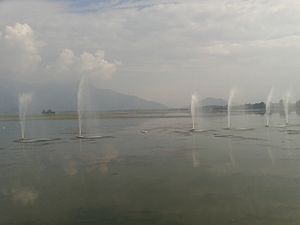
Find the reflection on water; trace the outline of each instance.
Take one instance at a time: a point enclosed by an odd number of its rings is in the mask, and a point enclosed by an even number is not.
[[[37,191],[30,189],[32,188],[17,187],[19,188],[14,187],[10,189],[6,188],[7,187],[2,187],[1,194],[3,196],[8,197],[8,199],[12,200],[10,201],[19,205],[25,206],[32,205],[38,197],[39,195]]]
[[[70,176],[73,176],[77,174],[78,172],[77,166],[78,167],[76,160],[75,162],[75,160],[71,160],[68,162],[67,163],[65,170],[66,174]]]
[[[85,151],[86,147],[92,144],[96,146],[97,142],[88,142],[82,143],[82,139],[78,139],[78,143],[79,149],[78,153],[70,156],[69,157],[65,163],[65,168],[64,170],[66,174],[70,176],[74,176],[78,173],[80,165],[84,165],[84,168],[80,168],[86,172],[91,173],[89,172],[99,171],[103,174],[107,173],[109,170],[109,164],[114,160],[118,158],[118,151],[114,148],[113,143],[107,143],[98,150],[100,151]]]
[[[270,133],[270,129],[268,129],[270,128],[266,129],[267,137],[267,142],[268,140],[267,147],[267,152],[270,160],[273,165],[275,162],[273,155],[272,148],[272,141],[271,141],[272,139]]]
[[[287,154],[288,158],[290,158],[291,160],[292,154],[291,150],[290,147],[291,149],[290,143],[289,136],[287,132],[283,132],[286,134],[284,135],[285,137],[284,139],[285,147]]]
[[[226,130],[222,129],[226,124],[226,115],[212,115],[202,118],[210,132],[189,132],[190,118],[180,117],[168,117],[164,114],[164,118],[145,118],[103,119],[103,134],[116,137],[112,138],[90,140],[74,139],[77,129],[77,121],[44,121],[47,125],[49,138],[60,136],[60,140],[46,144],[36,143],[23,144],[14,142],[18,127],[14,121],[4,122],[5,130],[0,137],[0,225],[23,224],[37,225],[42,224],[56,225],[65,224],[72,224],[154,225],[163,224],[218,225],[253,224],[264,225],[298,224],[300,207],[300,167],[299,134],[295,127],[264,127],[264,118],[259,115],[249,117],[243,126],[256,128],[249,130]],[[291,116],[291,124],[298,119]],[[276,118],[272,118],[272,122],[279,123]],[[150,131],[145,134],[141,130]]]
[[[12,189],[11,192],[12,199],[18,203],[25,205],[33,204],[38,197],[38,193],[35,191],[28,188],[22,188],[20,189]]]
[[[192,141],[193,141],[192,152],[192,164],[194,168],[198,167],[200,165],[199,156],[198,154],[200,153],[198,152],[200,149],[200,143],[197,142],[198,138],[197,140],[196,136],[193,136]]]
[[[231,165],[233,168],[237,165],[236,164],[233,152],[232,141],[232,137],[228,137],[228,152],[230,160]]]
[[[192,151],[193,167],[195,168],[198,167],[200,163],[198,158],[198,154],[196,150],[193,148]]]

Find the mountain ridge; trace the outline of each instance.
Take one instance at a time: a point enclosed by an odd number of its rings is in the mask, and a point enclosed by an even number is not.
[[[225,106],[227,105],[227,101],[221,98],[218,98],[209,97],[202,99],[200,102],[201,105],[204,106]]]
[[[30,113],[40,113],[44,110],[50,109],[57,112],[69,112],[77,110],[77,93],[78,89],[77,85],[70,85],[57,84],[53,85],[30,85],[21,87],[15,86],[13,88],[9,86],[5,87],[0,87],[0,113],[5,114],[14,113],[18,113],[18,95],[24,93],[33,93],[33,97],[30,109]],[[88,91],[89,93],[89,99],[86,100],[91,104],[91,109],[95,111],[133,110],[140,110],[163,109],[167,109],[168,107],[158,102],[144,99],[137,96],[125,94],[106,88],[102,89],[89,85]]]

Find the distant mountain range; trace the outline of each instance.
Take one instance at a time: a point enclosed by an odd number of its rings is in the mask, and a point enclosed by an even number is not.
[[[206,99],[201,100],[200,105],[205,106],[225,106],[227,105],[227,101],[223,100],[225,99],[218,98],[214,98],[208,97],[209,98],[204,98]]]
[[[44,110],[50,109],[57,112],[73,111],[77,111],[77,92],[78,88],[77,85],[70,85],[66,86],[61,84],[45,85],[39,85],[35,86],[29,85],[27,87],[15,85],[10,85],[0,86],[0,113],[18,113],[18,94],[25,92],[29,92],[33,93],[33,100],[30,108],[30,112],[35,113],[40,113]],[[120,93],[107,89],[99,89],[89,85],[88,91],[90,96],[88,100],[92,110],[97,111],[127,110],[150,109],[166,109],[166,106],[157,102],[143,99],[136,96],[133,96]]]
[[[26,85],[17,82],[11,83],[5,82],[5,85],[0,83],[0,114],[12,114],[18,112],[18,95],[22,93],[33,93],[33,100],[29,110],[32,113],[40,113],[44,110],[50,110],[58,112],[73,112],[77,110],[77,98],[78,84],[75,83],[71,84],[46,84]],[[99,89],[90,84],[87,89],[89,96],[87,100],[91,110],[96,111],[130,110],[144,110],[167,109],[168,107],[160,103],[143,99],[135,96],[124,94],[108,89]],[[209,97],[204,99],[200,103],[201,106],[226,106],[228,102],[220,98],[213,98]]]

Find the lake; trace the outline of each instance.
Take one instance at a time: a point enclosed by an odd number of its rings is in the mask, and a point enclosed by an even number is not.
[[[180,111],[138,113],[134,112],[114,113],[85,121],[85,130],[95,134],[109,136],[101,139],[77,139],[78,127],[76,118],[59,116],[27,120],[26,136],[32,138],[60,138],[51,142],[21,143],[15,142],[20,136],[20,126],[17,120],[4,118],[0,119],[0,225],[56,225],[60,224],[73,225],[144,225],[255,225],[300,224],[300,117],[291,113],[289,126],[283,126],[285,119],[277,114],[271,116],[271,127],[265,128],[265,116],[257,114],[237,114],[232,116],[232,130],[224,129],[227,125],[227,114],[213,113],[203,115],[198,119],[201,132],[190,132],[191,122],[188,112]]]

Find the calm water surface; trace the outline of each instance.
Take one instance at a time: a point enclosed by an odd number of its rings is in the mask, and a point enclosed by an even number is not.
[[[264,128],[264,117],[260,115],[235,115],[232,119],[233,127],[238,129],[229,130],[223,129],[227,124],[226,115],[210,114],[199,119],[200,128],[208,131],[196,133],[187,132],[191,125],[191,119],[186,117],[141,118],[101,118],[87,121],[94,134],[109,135],[115,137],[95,140],[83,140],[74,138],[77,134],[77,120],[36,120],[28,121],[26,133],[27,137],[35,138],[44,137],[61,139],[50,142],[25,144],[14,142],[20,135],[19,121],[0,121],[0,225],[71,225],[76,224],[87,225],[91,224],[104,225],[211,225],[257,224],[264,225],[300,224],[300,116],[290,115],[291,125],[287,127],[278,126],[284,123],[284,118],[274,114],[271,119],[272,128]],[[147,129],[147,133],[140,132]]]

